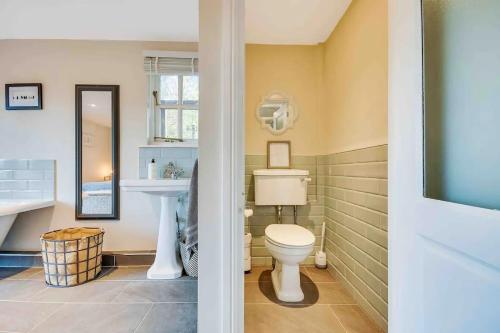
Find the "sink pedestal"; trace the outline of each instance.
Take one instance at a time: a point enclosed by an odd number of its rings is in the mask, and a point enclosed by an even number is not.
[[[161,210],[157,243],[157,248],[155,260],[153,264],[147,272],[148,279],[172,279],[179,278],[182,274],[183,268],[178,249],[176,211],[178,203],[178,196],[188,191],[190,179],[184,179],[170,180],[166,179],[156,180],[122,180],[120,184],[123,191],[140,192],[161,196]]]
[[[148,279],[174,279],[180,277],[182,274],[183,267],[179,256],[177,234],[176,212],[177,204],[177,197],[167,196],[161,196],[161,211],[158,236],[156,256],[153,264],[147,273]]]

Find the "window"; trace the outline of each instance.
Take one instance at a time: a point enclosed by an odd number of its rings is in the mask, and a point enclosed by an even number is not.
[[[198,112],[199,108],[198,97],[198,75],[158,75],[159,96],[155,114],[155,122],[157,126],[157,131],[158,137],[188,140],[198,140]]]
[[[145,56],[144,61],[144,68],[148,78],[148,107],[149,111],[148,122],[148,137],[149,143],[162,142],[175,142],[180,141],[196,143],[198,139],[199,87],[198,72],[198,60],[196,54],[177,52],[159,52],[159,56]],[[162,55],[168,53],[167,57]]]

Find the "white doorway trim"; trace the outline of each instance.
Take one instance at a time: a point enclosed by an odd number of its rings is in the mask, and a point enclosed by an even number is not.
[[[243,332],[243,241],[244,225],[243,220],[244,198],[244,31],[244,0],[199,0],[200,22],[199,63],[200,71],[200,86],[199,193],[199,250],[198,309],[198,333],[216,332],[233,333]]]

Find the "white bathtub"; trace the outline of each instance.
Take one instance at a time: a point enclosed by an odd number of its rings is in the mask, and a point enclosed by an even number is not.
[[[2,200],[0,203],[0,245],[2,245],[8,233],[18,214],[24,212],[43,208],[47,207],[54,206],[55,202],[54,201],[36,200]]]

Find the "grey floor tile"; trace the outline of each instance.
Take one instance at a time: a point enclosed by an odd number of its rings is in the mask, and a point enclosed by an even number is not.
[[[197,331],[197,303],[172,303],[164,304],[155,304],[142,323],[139,327],[136,332],[139,333],[189,333]]]
[[[118,294],[124,290],[128,282],[112,281],[101,282],[93,281],[88,283],[77,286],[65,288],[48,287],[47,289],[40,293],[35,295],[31,298],[32,301],[53,302],[76,303],[86,303],[93,302],[104,303],[111,302]]]
[[[27,332],[52,314],[63,304],[49,303],[14,302],[0,302],[0,331],[17,332]]]
[[[103,281],[152,281],[147,279],[147,272],[151,266],[124,266],[122,267],[105,267],[102,272],[98,279],[98,280]],[[196,280],[196,278],[191,277],[187,276],[183,276],[175,280]]]
[[[115,281],[142,281],[147,280],[147,271],[149,268],[149,266],[140,266],[136,267],[114,267],[104,268],[103,271],[98,279],[101,281],[108,281],[106,280]]]
[[[5,279],[0,281],[0,300],[26,300],[41,292],[47,288],[44,282],[40,281],[32,280],[13,280]]]
[[[197,302],[197,280],[175,280],[155,281],[151,281],[137,282],[130,282],[123,291],[116,298],[113,302],[122,303],[147,302]]]
[[[139,325],[146,314],[151,308],[151,304],[65,304],[57,313],[45,320],[32,331],[38,333],[86,333],[90,332],[109,333],[117,333],[134,332]]]

